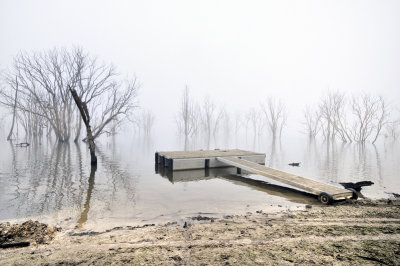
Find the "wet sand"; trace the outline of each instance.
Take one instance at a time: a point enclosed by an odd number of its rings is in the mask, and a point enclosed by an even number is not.
[[[217,220],[201,216],[188,218],[185,224],[171,223],[156,225],[118,227],[101,232],[85,232],[74,230],[56,232],[54,238],[46,244],[37,243],[28,247],[0,249],[0,265],[31,264],[35,265],[74,264],[90,265],[131,264],[221,265],[288,264],[337,264],[354,265],[377,264],[400,265],[400,199],[371,201],[366,200],[341,202],[331,206],[311,206],[301,211],[285,211],[277,213],[265,213],[261,211],[242,216],[232,215]]]

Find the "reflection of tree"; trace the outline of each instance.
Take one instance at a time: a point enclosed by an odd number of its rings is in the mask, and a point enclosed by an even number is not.
[[[315,167],[315,166],[319,168],[320,164],[321,164],[319,151],[317,148],[316,141],[314,137],[309,137],[307,143],[305,150],[305,155],[304,157],[306,162],[307,162],[311,165],[312,162],[314,164],[311,166]]]
[[[381,186],[383,186],[383,182],[382,167],[380,155],[376,146],[374,145],[376,144],[372,144],[374,148],[376,158],[376,162],[378,174],[378,180],[380,181],[378,181]]]
[[[106,171],[106,176],[108,180],[112,185],[112,192],[108,204],[110,204],[116,200],[117,192],[121,194],[121,190],[118,190],[118,186],[126,190],[127,198],[132,202],[130,203],[135,203],[135,184],[131,182],[133,181],[129,173],[121,169],[116,157],[111,160],[103,151],[100,145],[96,145],[96,150],[98,154],[101,159],[101,164],[102,168]]]
[[[82,210],[78,211],[80,216],[79,221],[83,226],[90,208],[97,210],[110,205],[123,197],[123,202],[130,204],[134,201],[135,195],[134,184],[129,173],[121,169],[119,163],[113,158],[108,158],[109,154],[99,153],[101,161],[100,170],[96,172],[98,180],[96,184],[102,189],[94,190],[95,173],[91,171],[90,178],[83,170],[89,167],[82,158],[88,156],[87,150],[82,154],[79,144],[72,145],[68,143],[50,142],[39,144],[32,143],[29,148],[21,149],[11,145],[11,159],[12,171],[7,186],[11,187],[12,198],[9,205],[10,211],[18,210],[17,217],[44,215],[66,210],[71,207],[78,206],[83,206]],[[102,182],[107,182],[102,188]]]
[[[269,150],[270,150],[269,154],[269,158],[267,166],[274,168],[281,168],[282,166],[282,161],[284,157],[285,159],[284,153],[284,149],[282,148],[282,144],[280,140],[272,139],[271,144]]]
[[[357,143],[355,146],[355,150],[356,150],[355,154],[357,154],[358,160],[358,164],[355,165],[357,172],[361,174],[361,176],[366,177],[364,176],[369,176],[370,172],[367,170],[369,169],[367,157],[365,144],[363,143]]]
[[[89,185],[88,187],[86,200],[84,205],[84,209],[81,213],[81,215],[77,222],[78,224],[78,228],[82,228],[84,223],[87,221],[88,217],[88,213],[90,209],[90,202],[95,181],[95,173],[97,169],[97,166],[93,166],[92,164],[89,180]]]
[[[9,142],[11,148],[12,154],[12,176],[11,181],[14,181],[15,183],[16,190],[15,191],[15,198],[11,200],[18,200],[21,196],[21,190],[20,192],[21,187],[20,176],[19,172],[19,168],[17,165],[17,153],[13,143],[11,142]],[[19,205],[17,211],[18,213],[19,211]]]
[[[342,156],[342,148],[340,152],[337,149],[336,142],[332,139],[326,139],[324,140],[325,148],[325,153],[324,160],[322,164],[322,172],[321,177],[329,181],[338,182],[338,177],[339,161]]]
[[[275,159],[276,155],[276,140],[274,139],[272,139],[271,148],[270,146],[269,162],[268,166],[271,167],[276,167],[276,161],[275,163],[276,157]]]

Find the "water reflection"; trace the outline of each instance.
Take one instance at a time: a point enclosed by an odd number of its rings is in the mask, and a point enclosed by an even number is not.
[[[57,216],[59,211],[66,212],[65,216],[77,217],[76,221],[80,227],[87,221],[92,209],[98,214],[99,210],[111,213],[115,209],[114,205],[120,205],[119,201],[129,204],[134,205],[135,191],[135,185],[133,177],[120,167],[115,154],[110,158],[103,153],[100,144],[98,154],[100,159],[98,176],[100,182],[96,182],[99,190],[95,189],[96,168],[90,168],[86,144],[82,150],[81,145],[47,141],[41,142],[32,140],[29,147],[19,148],[8,141],[8,151],[4,152],[10,154],[10,162],[5,164],[10,168],[5,175],[1,175],[1,180],[5,193],[2,193],[0,203],[0,219],[6,219],[33,216],[53,215]],[[5,171],[4,166],[0,171]],[[90,170],[89,176],[86,169]]]
[[[243,186],[266,193],[269,195],[283,198],[294,203],[307,204],[315,201],[315,196],[311,194],[286,187],[273,184],[271,184],[263,180],[259,180],[252,178],[255,175],[245,175],[247,173],[237,174],[237,168],[233,167],[229,167],[205,169],[201,169],[178,171],[172,171],[162,165],[156,164],[155,169],[157,173],[166,178],[172,183],[187,182],[193,182],[214,179],[221,179],[232,183],[236,185]]]
[[[92,164],[89,180],[89,184],[87,192],[86,200],[84,205],[84,209],[81,213],[80,217],[77,222],[78,226],[78,228],[82,229],[83,225],[88,219],[88,215],[90,208],[90,202],[95,182],[95,173],[97,169],[97,166],[93,166]]]
[[[99,164],[96,171],[91,171],[88,149],[84,143],[61,144],[50,139],[41,141],[30,138],[31,146],[22,148],[0,139],[2,150],[0,154],[0,220],[5,220],[23,217],[50,217],[58,221],[69,218],[82,229],[94,228],[109,221],[148,222],[154,217],[162,217],[172,219],[176,216],[186,217],[201,210],[217,213],[229,214],[252,211],[247,205],[257,208],[272,204],[285,206],[298,203],[317,202],[312,197],[264,182],[269,180],[254,175],[238,176],[235,168],[229,168],[216,172],[212,169],[187,172],[168,172],[166,168],[156,169],[165,179],[153,173],[154,153],[156,148],[168,146],[176,150],[182,149],[182,142],[174,146],[165,140],[142,136],[117,138],[113,136],[98,142],[97,149]],[[363,189],[363,194],[369,198],[387,197],[387,193],[400,193],[400,152],[399,143],[386,142],[382,145],[370,145],[345,144],[338,142],[290,138],[273,141],[268,138],[261,140],[255,151],[266,153],[266,165],[277,169],[328,183],[372,181],[374,185]],[[238,148],[250,150],[254,143],[243,138],[243,143],[237,142]],[[197,149],[205,148],[199,140],[186,144]],[[301,162],[301,167],[292,167],[287,164],[294,161]]]

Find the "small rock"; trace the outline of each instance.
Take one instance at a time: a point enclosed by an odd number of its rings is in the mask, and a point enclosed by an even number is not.
[[[311,209],[312,207],[313,206],[308,204],[304,207],[307,209]]]
[[[182,261],[182,258],[180,256],[176,255],[169,258],[173,259],[175,261]]]
[[[225,254],[221,254],[221,258],[222,260],[226,260],[229,259],[230,255]]]

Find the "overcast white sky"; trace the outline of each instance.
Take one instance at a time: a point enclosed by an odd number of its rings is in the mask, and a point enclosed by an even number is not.
[[[400,101],[400,1],[220,1],[216,0],[208,1],[59,1],[55,0],[37,1],[0,0],[0,69],[11,66],[13,56],[20,51],[34,51],[57,47],[81,46],[87,52],[115,65],[122,74],[136,74],[141,84],[140,101],[143,106],[154,110],[159,121],[172,121],[184,86],[188,84],[193,94],[201,98],[207,95],[231,109],[255,106],[269,95],[282,97],[292,112],[299,112],[306,103],[315,103],[324,91],[335,89],[356,93],[362,91],[382,94],[392,101]]]

